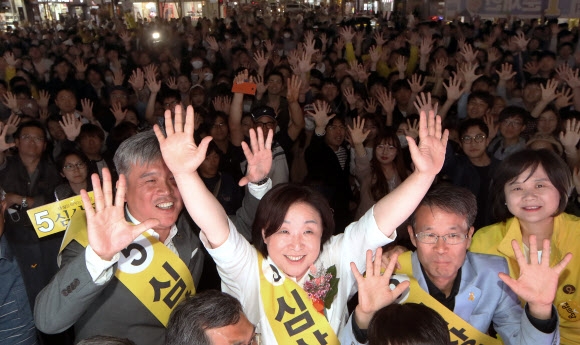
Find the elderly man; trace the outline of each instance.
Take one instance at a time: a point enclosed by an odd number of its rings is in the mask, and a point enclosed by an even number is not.
[[[485,335],[492,324],[505,344],[559,344],[558,316],[552,304],[556,291],[559,275],[571,259],[571,253],[551,269],[546,255],[538,253],[535,238],[530,239],[530,251],[531,263],[527,262],[517,244],[513,247],[522,274],[516,281],[509,277],[507,263],[503,257],[467,252],[474,231],[473,224],[477,210],[475,196],[466,189],[449,185],[438,185],[426,194],[411,218],[411,224],[408,229],[412,243],[417,247],[416,251],[405,253],[398,257],[401,268],[396,272],[407,274],[411,280],[410,291],[406,302],[423,303],[439,312],[449,324],[451,340],[461,343],[501,344],[498,339]],[[360,344],[366,341],[362,329],[366,329],[374,312],[384,306],[380,304],[358,307],[341,337],[342,344],[356,343],[355,338]],[[544,240],[542,253],[549,253],[549,242]],[[518,297],[527,302],[523,309],[520,304]]]
[[[201,276],[203,257],[199,239],[180,214],[183,208],[182,198],[174,179],[163,160],[157,139],[152,131],[139,134],[126,140],[118,149],[114,160],[120,176],[114,204],[110,174],[107,169],[103,170],[104,183],[102,188],[97,175],[93,175],[95,209],[91,205],[87,193],[83,190],[82,195],[86,211],[86,228],[78,225],[85,217],[73,218],[61,247],[62,266],[56,276],[37,298],[35,308],[35,319],[37,327],[45,332],[57,332],[74,324],[77,341],[95,335],[126,337],[140,345],[163,343],[170,312],[185,297],[194,293]],[[258,201],[271,184],[267,179],[265,184],[251,184],[242,208],[233,221],[249,229]],[[252,181],[261,181],[263,176],[257,178],[250,173],[245,177]]]
[[[214,290],[208,290],[185,300],[178,306],[172,315],[168,325],[165,345],[203,345],[236,344],[253,345],[256,336],[255,327],[247,318],[243,311],[242,306],[237,299],[225,293]]]

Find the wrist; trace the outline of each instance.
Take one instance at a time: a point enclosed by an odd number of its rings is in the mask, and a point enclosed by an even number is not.
[[[368,326],[374,314],[375,313],[369,313],[363,312],[359,304],[355,309],[354,316],[353,320],[359,328],[359,329],[364,330],[368,329]]]
[[[531,316],[537,319],[542,320],[547,320],[551,318],[553,305],[551,303],[549,304],[544,304],[528,303],[529,313]]]

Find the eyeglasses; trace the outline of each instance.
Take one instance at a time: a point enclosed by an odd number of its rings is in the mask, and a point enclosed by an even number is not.
[[[392,151],[398,149],[395,146],[391,145],[386,145],[380,144],[382,145],[377,145],[376,150],[376,151],[383,152],[388,151],[386,150]]]
[[[19,138],[24,141],[30,142],[34,141],[36,143],[41,143],[45,141],[45,138],[31,135],[23,135]]]
[[[440,236],[432,233],[427,233],[423,232],[421,233],[415,234],[415,236],[419,242],[426,244],[436,244],[439,238],[442,238],[446,244],[453,245],[459,244],[463,242],[467,239],[468,235],[467,234],[453,233],[448,234]]]
[[[502,124],[506,124],[504,125],[514,127],[518,127],[522,126],[523,123],[521,121],[505,120],[504,120]]]
[[[468,144],[475,140],[476,143],[480,143],[482,142],[486,139],[486,135],[479,134],[472,137],[467,135],[462,137],[461,140],[463,143]]]
[[[340,125],[332,125],[328,126],[328,129],[333,130],[347,131],[346,130],[346,126]]]
[[[216,129],[221,129],[225,127],[226,125],[227,124],[223,122],[221,123],[215,123],[212,127]]]
[[[75,168],[80,170],[86,168],[86,164],[83,162],[76,162],[78,163],[71,164],[67,164],[63,166],[63,169],[66,170],[71,170],[75,169]]]
[[[256,126],[262,127],[262,129],[266,128],[267,129],[275,129],[277,124],[275,123],[277,122],[264,122],[256,121],[254,122]]]

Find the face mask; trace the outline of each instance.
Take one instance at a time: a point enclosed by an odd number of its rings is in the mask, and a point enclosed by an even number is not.
[[[285,33],[283,34],[284,38],[288,38],[287,39],[291,37],[291,34],[289,33]]]
[[[199,60],[194,60],[196,61],[192,61],[191,63],[194,69],[201,69],[203,66],[203,62]]]
[[[230,37],[229,35],[228,35],[224,35],[224,37],[226,40],[231,38]]]
[[[259,40],[254,40],[254,45],[257,46],[261,43],[260,42]]]
[[[111,76],[106,76],[105,78],[105,82],[108,84],[112,84],[113,82],[113,77]]]
[[[407,139],[405,135],[398,135],[398,138],[401,144],[401,147],[404,148],[408,147],[408,144]]]
[[[249,101],[244,101],[243,106],[243,112],[247,112],[246,113],[251,111],[252,102],[251,101],[247,102]]]
[[[283,56],[284,54],[284,50],[278,50],[278,56]]]
[[[213,80],[213,73],[207,72],[206,74],[205,72],[204,79],[205,81],[209,81]]]

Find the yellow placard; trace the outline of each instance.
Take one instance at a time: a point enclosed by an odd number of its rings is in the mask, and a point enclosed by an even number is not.
[[[36,232],[39,238],[51,235],[66,230],[72,216],[78,211],[84,211],[84,207],[80,195],[44,205],[28,210],[27,213]],[[88,192],[92,204],[94,200],[93,192]]]

